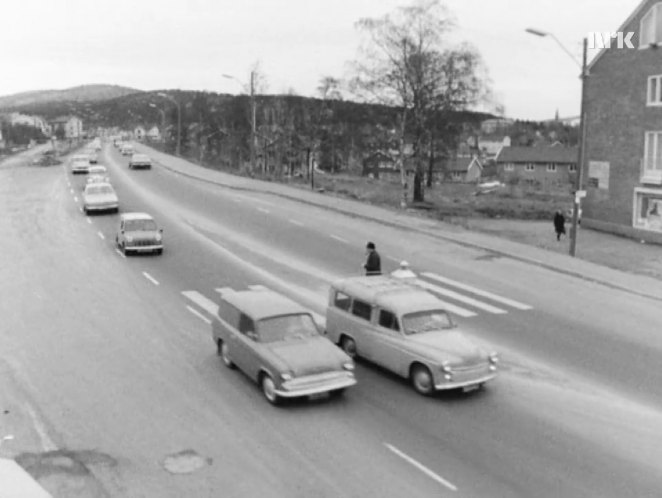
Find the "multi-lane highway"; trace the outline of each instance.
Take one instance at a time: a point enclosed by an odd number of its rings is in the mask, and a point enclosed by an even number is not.
[[[100,156],[119,195],[121,211],[148,211],[164,228],[165,251],[162,256],[124,257],[114,246],[118,215],[83,216],[80,195],[86,178],[71,176],[66,167],[36,168],[16,161],[0,167],[0,249],[2,256],[0,295],[0,392],[6,393],[2,430],[16,438],[0,447],[0,454],[22,461],[57,496],[72,496],[77,484],[91,496],[143,497],[270,496],[278,497],[341,496],[593,497],[658,496],[662,489],[662,425],[660,303],[508,258],[493,258],[487,253],[263,193],[232,190],[175,173],[156,164],[152,171],[128,171],[126,158],[108,145]],[[358,385],[340,399],[290,403],[281,409],[270,406],[250,379],[222,367],[210,338],[209,319],[215,310],[218,288],[262,284],[286,294],[323,316],[329,281],[359,271],[366,241],[375,241],[387,270],[405,258],[420,275],[420,283],[442,299],[468,334],[501,352],[502,374],[483,391],[466,395],[445,394],[429,398],[418,396],[404,381],[368,364],[357,366]],[[196,167],[159,155],[157,160],[194,172]]]

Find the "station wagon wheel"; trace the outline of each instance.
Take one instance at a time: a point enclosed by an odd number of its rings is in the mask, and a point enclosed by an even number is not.
[[[217,349],[218,349],[217,353],[221,356],[221,358],[225,366],[231,369],[235,367],[235,366],[231,359],[229,354],[229,350],[227,344],[223,341],[219,340]]]
[[[266,398],[270,403],[276,405],[280,403],[280,399],[276,392],[276,388],[273,379],[266,373],[261,376],[261,386],[263,393]]]
[[[351,338],[347,336],[343,336],[340,345],[342,350],[352,359],[356,359],[358,355],[355,341]]]
[[[434,380],[429,368],[421,364],[417,364],[412,367],[410,377],[413,388],[420,394],[429,395],[434,391]]]

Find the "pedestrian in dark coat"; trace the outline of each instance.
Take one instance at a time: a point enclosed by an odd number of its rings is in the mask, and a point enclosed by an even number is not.
[[[561,241],[560,240],[561,235],[566,233],[565,228],[565,218],[561,211],[557,210],[553,221],[557,238],[557,241]]]
[[[381,262],[380,257],[377,251],[374,243],[368,242],[366,246],[367,254],[367,259],[364,267],[367,276],[381,275]]]

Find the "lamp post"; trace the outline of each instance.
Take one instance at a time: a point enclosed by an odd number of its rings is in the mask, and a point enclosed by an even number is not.
[[[579,193],[583,187],[583,178],[585,154],[586,130],[586,93],[588,73],[587,64],[587,38],[583,38],[583,46],[582,63],[580,64],[566,47],[551,33],[536,29],[528,28],[525,31],[536,36],[545,37],[550,36],[561,47],[581,69],[581,73],[580,77],[582,83],[580,111],[580,133],[578,147],[577,172],[575,182],[575,191],[570,239],[569,255],[575,257],[577,239],[579,216],[580,200]]]
[[[157,95],[164,98],[168,99],[176,105],[178,114],[177,135],[176,151],[175,152],[178,157],[180,154],[181,132],[181,108],[179,102],[174,98],[170,95],[162,92],[158,92]]]
[[[251,111],[251,129],[250,152],[251,173],[255,170],[256,154],[256,110],[255,87],[255,79],[256,75],[253,69],[250,74],[250,89]],[[227,74],[223,74],[222,77],[229,79],[233,79],[243,86],[243,83],[234,76]]]
[[[162,119],[162,133],[165,133],[165,128],[166,114],[164,110],[155,104],[153,103],[149,103],[149,106],[156,109],[160,112]]]

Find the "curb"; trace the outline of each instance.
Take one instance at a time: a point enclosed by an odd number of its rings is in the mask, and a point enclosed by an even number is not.
[[[453,243],[465,247],[486,251],[497,255],[506,258],[540,267],[554,272],[625,292],[638,296],[662,302],[662,296],[650,294],[604,280],[586,275],[577,271],[569,270],[529,257],[521,256],[475,243],[459,240],[455,238],[435,233],[422,229],[380,219],[374,218],[370,216],[349,211],[338,207],[325,205],[283,193],[254,188],[231,185],[218,181],[202,178],[197,175],[183,172],[159,162],[160,166],[176,174],[206,183],[223,187],[232,190],[261,193],[283,198],[335,212],[355,218],[375,222],[387,226],[425,235],[440,240]]]

